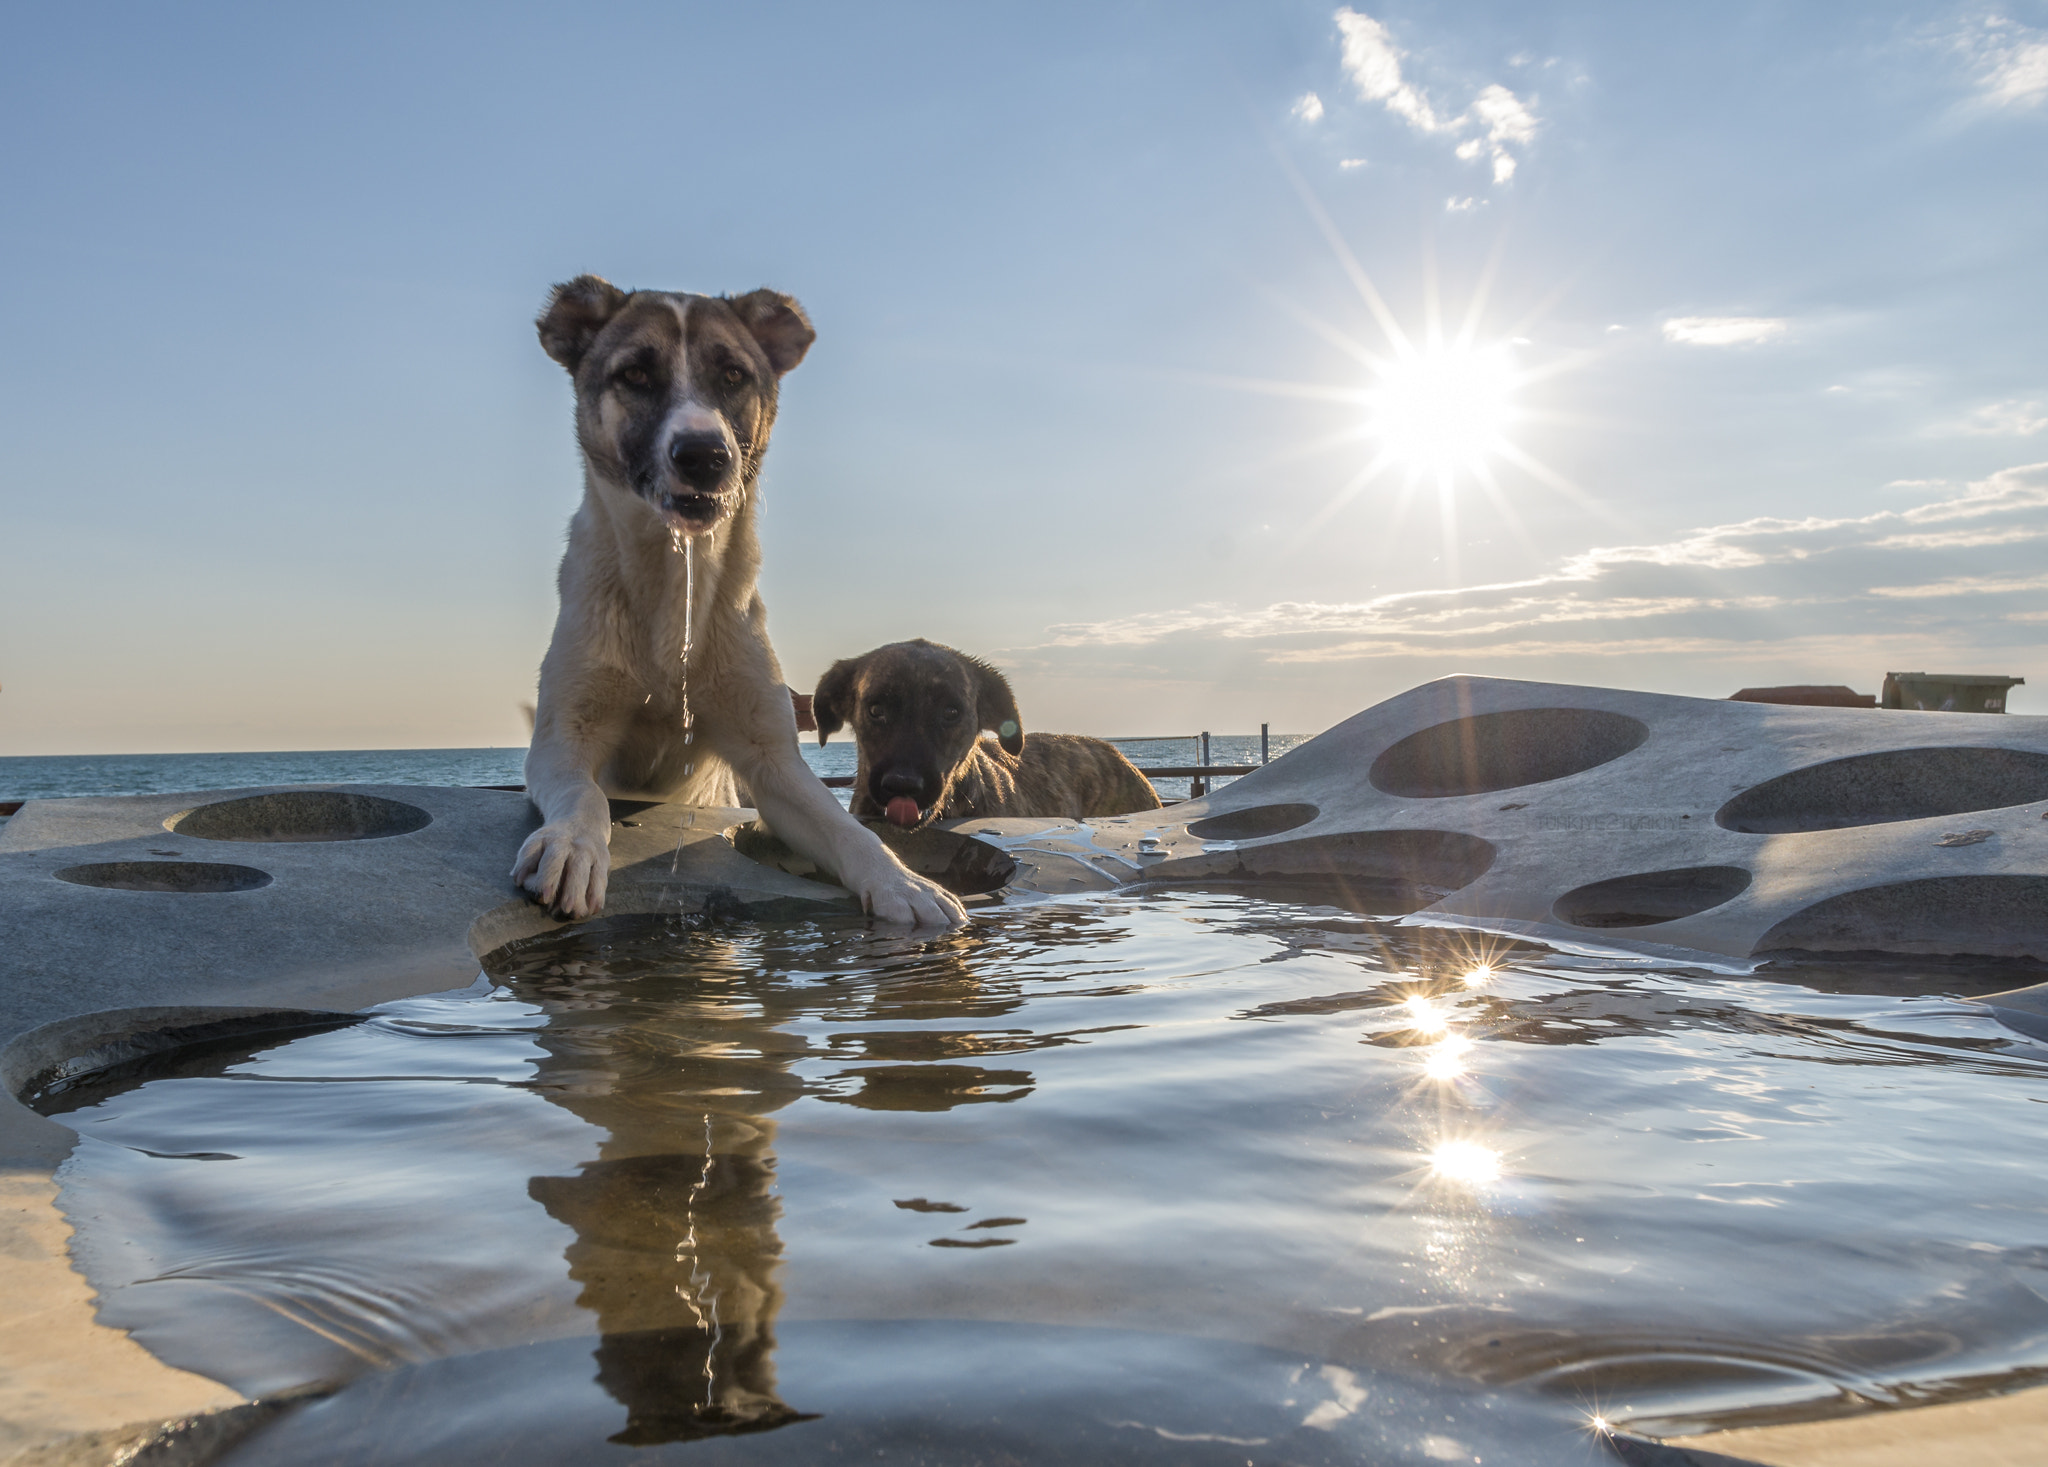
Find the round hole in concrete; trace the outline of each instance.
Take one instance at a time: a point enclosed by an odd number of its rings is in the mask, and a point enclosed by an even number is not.
[[[1722,904],[1741,894],[1750,884],[1751,874],[1741,867],[1707,866],[1632,874],[1577,887],[1556,900],[1552,912],[1562,921],[1581,928],[1624,928],[1648,926],[1694,915]]]
[[[0,1080],[26,1104],[46,1115],[75,1110],[161,1075],[195,1073],[204,1062],[207,1073],[217,1073],[284,1037],[361,1023],[367,1015],[323,1011],[204,1006],[165,1006],[94,1012],[51,1022],[16,1038],[0,1052]]]
[[[1264,838],[1302,826],[1316,819],[1320,812],[1317,806],[1304,803],[1283,803],[1246,808],[1212,816],[1192,822],[1187,827],[1188,833],[1202,839],[1241,840]]]
[[[2048,910],[2048,875],[1988,874],[1927,877],[1873,886],[1828,897],[1781,920],[1759,940],[1752,952],[1790,951],[1962,955],[2048,959],[2048,927],[2041,915]]]
[[[1460,832],[1437,830],[1392,830],[1334,833],[1167,860],[1146,868],[1142,880],[1184,883],[1255,883],[1268,887],[1285,887],[1302,900],[1327,903],[1367,913],[1400,914],[1430,906],[1482,876],[1497,856],[1491,842]]]
[[[224,863],[179,861],[121,861],[77,865],[61,869],[52,874],[59,880],[78,885],[108,889],[151,892],[206,893],[250,891],[269,885],[273,879],[269,873],[247,866]]]
[[[1975,746],[1894,750],[1846,757],[1792,771],[1741,792],[1721,807],[1714,819],[1726,829],[1757,834],[1817,831],[1965,814],[2048,799],[2048,753]]]
[[[176,833],[210,840],[273,843],[325,842],[384,838],[413,832],[431,823],[432,815],[416,806],[382,797],[338,791],[287,791],[226,800],[198,807],[166,821],[166,828]]]
[[[1609,763],[1639,746],[1648,737],[1648,725],[1627,715],[1597,709],[1543,708],[1486,713],[1445,722],[1409,735],[1382,752],[1368,771],[1371,784],[1384,792],[1406,798],[1434,798],[1487,793],[1560,779]]]
[[[1011,881],[1017,870],[1015,859],[999,848],[956,832],[929,827],[907,832],[881,822],[865,822],[906,866],[959,896],[973,896],[995,891]],[[735,828],[730,834],[737,851],[751,859],[798,876],[828,882],[835,879],[760,825],[753,823]]]

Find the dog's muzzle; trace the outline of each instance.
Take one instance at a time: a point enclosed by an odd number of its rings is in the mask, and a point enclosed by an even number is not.
[[[732,496],[722,494],[684,493],[671,492],[660,495],[658,507],[669,528],[695,534],[714,525],[726,514]]]
[[[659,508],[672,528],[694,533],[715,524],[728,510],[734,493],[728,488],[735,462],[734,452],[722,433],[680,433],[668,444],[667,461],[673,483],[659,498]]]
[[[935,803],[926,803],[926,782],[919,776],[898,771],[881,775],[874,783],[873,794],[889,823],[903,829],[916,829],[929,822],[936,814]]]

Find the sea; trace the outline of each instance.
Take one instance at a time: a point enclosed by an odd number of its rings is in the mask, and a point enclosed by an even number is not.
[[[494,748],[367,750],[0,757],[0,803],[45,798],[147,794],[293,784],[375,784],[485,787],[523,784],[524,746]],[[1140,767],[1185,766],[1197,762],[1200,744],[1195,736],[1111,739]],[[807,763],[821,776],[851,776],[856,770],[856,747],[850,739],[819,746],[807,739],[800,744]],[[1211,764],[1257,764],[1261,757],[1260,735],[1210,735]],[[1161,778],[1155,782],[1163,799],[1186,798],[1190,780]],[[1305,741],[1306,735],[1272,735],[1265,745],[1271,758]],[[834,791],[845,804],[850,792],[842,786]],[[1231,781],[1219,776],[1217,788]]]

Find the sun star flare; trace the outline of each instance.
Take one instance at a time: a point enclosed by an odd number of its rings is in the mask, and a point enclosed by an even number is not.
[[[1412,473],[1444,478],[1479,470],[1508,444],[1507,431],[1515,418],[1514,394],[1519,378],[1507,346],[1477,346],[1457,341],[1431,343],[1402,353],[1378,366],[1376,382],[1363,393],[1368,413],[1366,431],[1386,459]]]

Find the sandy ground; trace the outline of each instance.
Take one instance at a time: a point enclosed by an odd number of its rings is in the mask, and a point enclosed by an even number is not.
[[[26,1449],[78,1433],[154,1421],[237,1404],[243,1398],[215,1381],[164,1366],[125,1333],[94,1323],[91,1290],[70,1265],[66,1250],[71,1229],[54,1204],[57,1186],[46,1170],[0,1169],[0,1299],[5,1301],[5,1328],[0,1330],[0,1464]]]
[[[1771,1467],[1940,1467],[1944,1464],[1966,1464],[1970,1467],[2044,1467],[2048,1462],[2048,1389],[2034,1389],[2003,1397],[1880,1413],[1842,1420],[1722,1432],[1670,1441],[1672,1445],[1719,1453]]]

